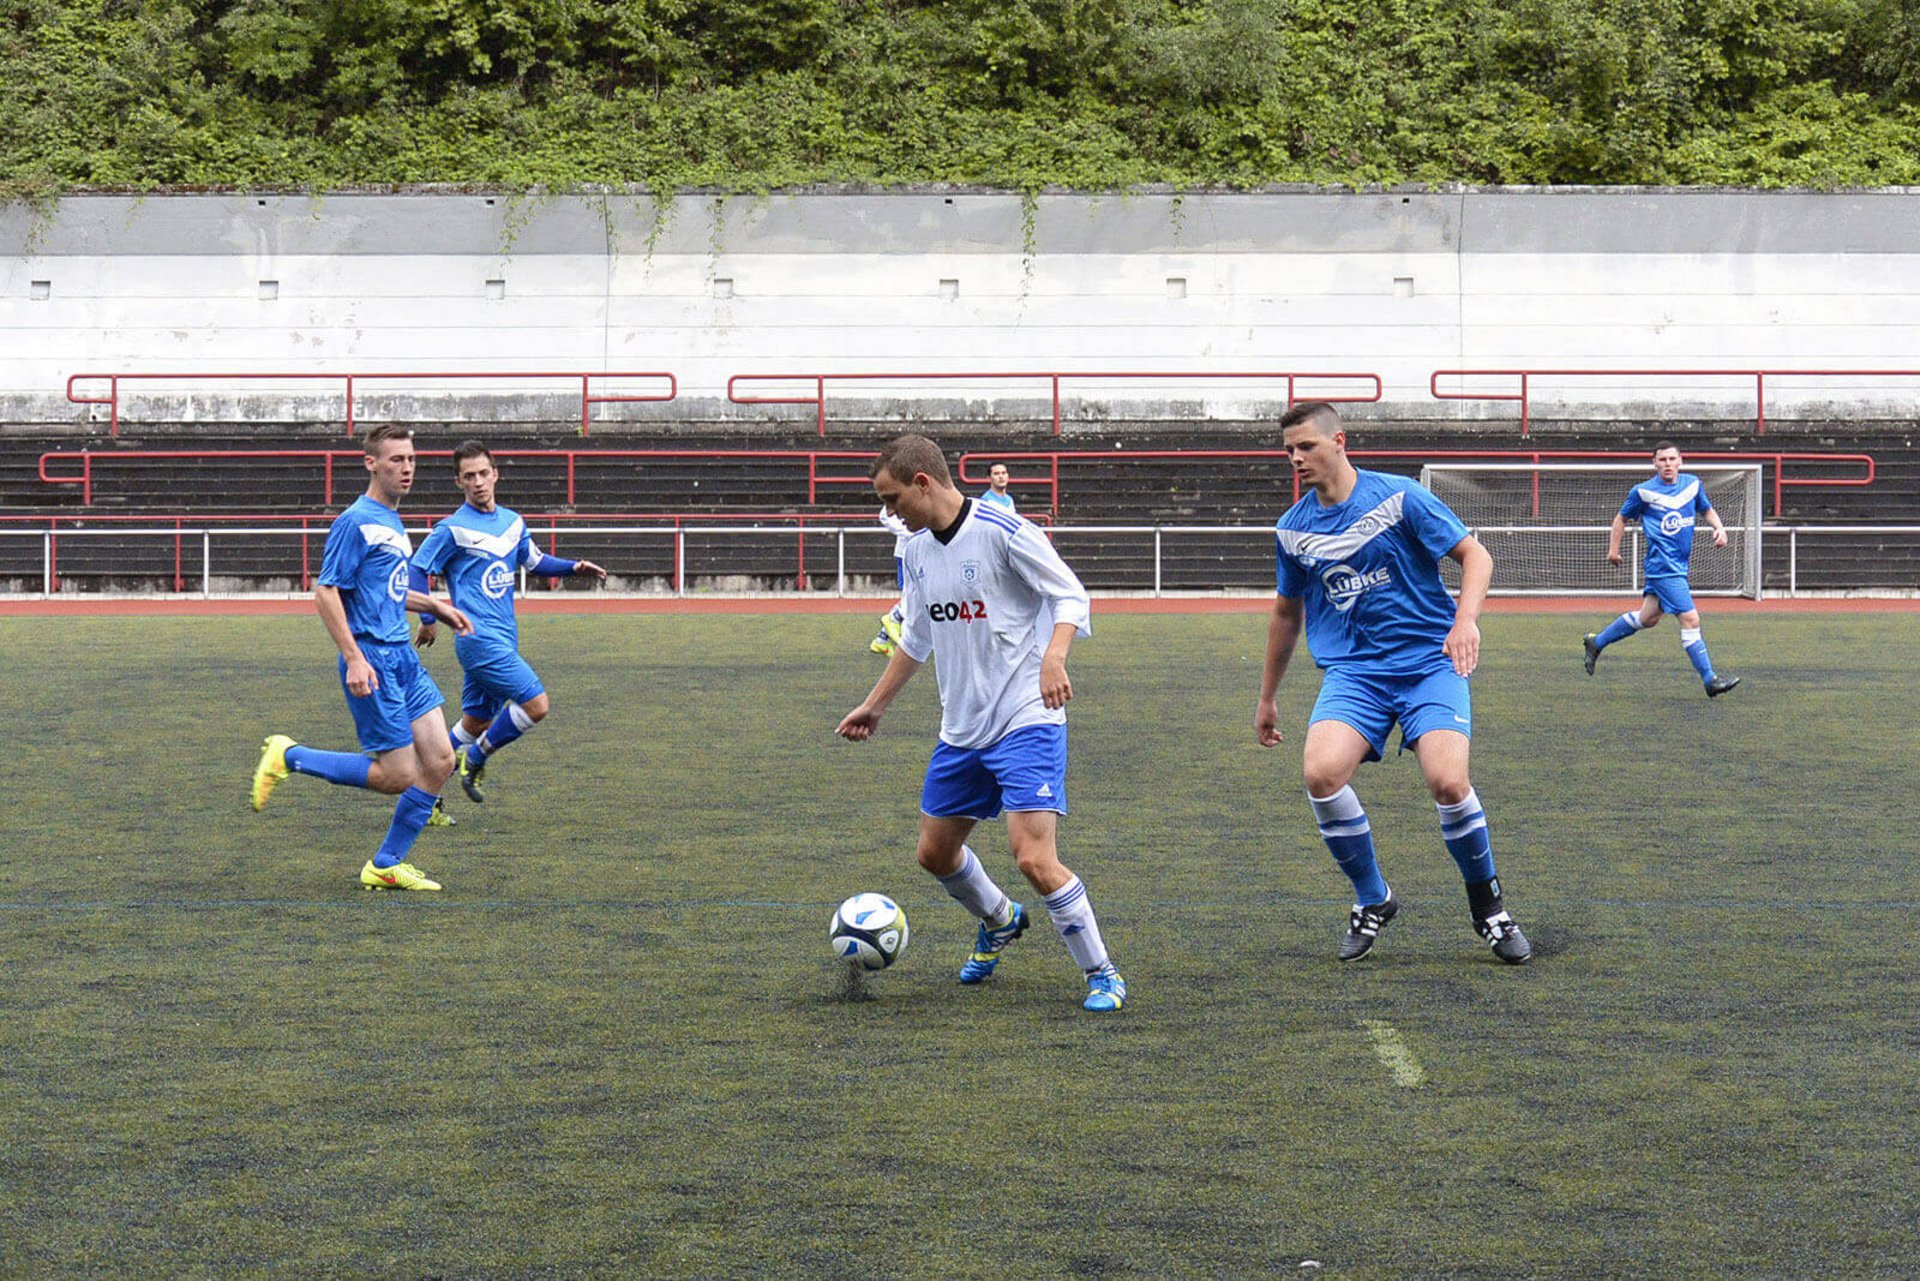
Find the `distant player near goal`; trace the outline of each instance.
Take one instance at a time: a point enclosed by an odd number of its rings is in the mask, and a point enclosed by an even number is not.
[[[1354,468],[1337,412],[1325,402],[1302,402],[1281,418],[1285,450],[1307,492],[1277,523],[1277,589],[1253,728],[1262,746],[1279,745],[1277,691],[1303,629],[1313,658],[1324,674],[1303,747],[1303,777],[1321,836],[1356,893],[1338,958],[1349,962],[1366,956],[1401,906],[1379,871],[1368,818],[1350,783],[1362,762],[1382,759],[1394,723],[1400,724],[1402,750],[1411,745],[1437,808],[1443,843],[1463,876],[1473,927],[1501,961],[1527,963],[1532,947],[1507,910],[1495,868],[1485,812],[1469,777],[1471,706],[1468,678],[1478,665],[1480,641],[1477,619],[1491,582],[1493,559],[1445,504],[1412,480]],[[1437,565],[1442,556],[1459,563],[1462,583],[1457,607],[1444,586]]]
[[[979,923],[974,950],[959,972],[961,984],[981,983],[993,973],[1004,951],[1027,927],[1029,913],[994,881],[965,842],[977,822],[1006,813],[1009,839],[1020,870],[1043,899],[1053,925],[1088,984],[1082,1008],[1099,1013],[1118,1012],[1126,1001],[1128,987],[1110,960],[1085,885],[1057,856],[1057,819],[1067,811],[1065,705],[1073,696],[1065,662],[1073,638],[1090,630],[1090,602],[1084,587],[1044,535],[1030,522],[959,493],[940,448],[924,436],[906,434],[885,444],[872,466],[873,489],[912,533],[903,550],[903,629],[886,669],[864,701],[841,720],[835,732],[855,742],[870,740],[888,706],[935,651],[943,720],[922,790],[917,860]]]
[[[1679,623],[1682,648],[1700,677],[1709,699],[1733,690],[1741,678],[1716,675],[1711,663],[1690,587],[1690,560],[1697,521],[1704,518],[1712,529],[1714,546],[1725,547],[1729,541],[1726,527],[1707,496],[1699,477],[1682,471],[1683,458],[1675,443],[1661,440],[1653,453],[1654,477],[1635,485],[1612,522],[1605,558],[1614,566],[1622,563],[1621,549],[1627,519],[1638,520],[1645,540],[1645,584],[1641,608],[1625,612],[1600,632],[1587,634],[1583,640],[1585,671],[1591,676],[1603,649],[1658,623],[1664,612],[1673,614]]]

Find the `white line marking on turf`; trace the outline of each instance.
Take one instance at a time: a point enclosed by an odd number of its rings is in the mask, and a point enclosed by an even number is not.
[[[1360,1020],[1360,1025],[1368,1031],[1376,1055],[1392,1074],[1395,1085],[1414,1089],[1425,1084],[1426,1076],[1420,1062],[1395,1028],[1389,1023],[1379,1020]]]

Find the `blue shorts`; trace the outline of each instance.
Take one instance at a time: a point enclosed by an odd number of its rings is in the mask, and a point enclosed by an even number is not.
[[[1380,759],[1384,754],[1389,733],[1397,720],[1401,727],[1401,751],[1430,729],[1448,729],[1472,737],[1470,682],[1448,667],[1427,674],[1399,677],[1366,675],[1327,669],[1309,723],[1331,720],[1346,724],[1361,734],[1372,748],[1367,759]]]
[[[1047,811],[1066,814],[1066,725],[1042,724],[1019,728],[985,749],[962,749],[940,742],[929,761],[921,802],[922,812],[931,817],[991,819],[1004,812]]]
[[[473,647],[458,650],[465,676],[461,705],[463,714],[478,719],[491,720],[509,701],[524,704],[544,693],[544,686],[534,671],[516,651],[511,649]]]
[[[360,640],[360,649],[377,677],[377,687],[364,697],[354,695],[346,686],[347,661],[339,658],[340,679],[363,751],[382,752],[413,745],[412,722],[443,704],[443,696],[410,644],[403,642],[377,642]]]
[[[1643,596],[1654,596],[1665,612],[1676,615],[1696,609],[1687,577],[1664,576],[1648,579],[1643,590]]]

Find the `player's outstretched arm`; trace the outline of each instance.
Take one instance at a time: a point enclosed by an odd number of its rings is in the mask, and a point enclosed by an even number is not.
[[[450,602],[421,592],[409,590],[407,597],[407,611],[429,614],[453,627],[457,635],[464,636],[472,634],[473,626],[467,616]]]
[[[1443,653],[1452,660],[1455,671],[1462,676],[1471,675],[1478,663],[1481,637],[1477,622],[1489,590],[1493,566],[1491,555],[1474,537],[1468,535],[1446,554],[1461,565],[1462,581],[1454,623],[1443,643]]]
[[[835,733],[857,743],[871,738],[887,708],[922,664],[908,655],[903,648],[896,645],[887,667],[865,700],[841,719]]]
[[[1278,726],[1277,691],[1297,644],[1303,626],[1304,604],[1302,598],[1277,595],[1269,624],[1269,633],[1261,686],[1257,700],[1254,727],[1257,740],[1264,746],[1276,746],[1284,740]]]
[[[608,571],[596,563],[583,559],[575,562],[575,566],[572,572],[575,575],[592,575],[603,583],[608,576]]]

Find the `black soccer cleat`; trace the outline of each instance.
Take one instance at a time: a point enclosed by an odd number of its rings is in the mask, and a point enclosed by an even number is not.
[[[1349,927],[1341,943],[1337,959],[1343,962],[1360,959],[1371,951],[1381,929],[1397,915],[1399,905],[1389,886],[1388,896],[1384,902],[1373,905],[1356,905],[1350,910]]]
[[[1590,633],[1585,635],[1583,639],[1584,661],[1585,672],[1591,677],[1595,672],[1596,664],[1601,652],[1601,647],[1597,644],[1598,633]]]
[[[1489,943],[1495,955],[1503,962],[1516,965],[1525,964],[1531,959],[1532,949],[1520,928],[1506,911],[1502,910],[1491,917],[1473,921],[1476,932]]]
[[[1705,693],[1710,699],[1731,691],[1740,684],[1741,678],[1736,676],[1732,677],[1726,677],[1716,676],[1705,684]]]
[[[471,801],[477,803],[484,803],[483,780],[485,763],[469,767],[467,750],[463,747],[457,755],[456,762],[456,772],[463,790]]]

